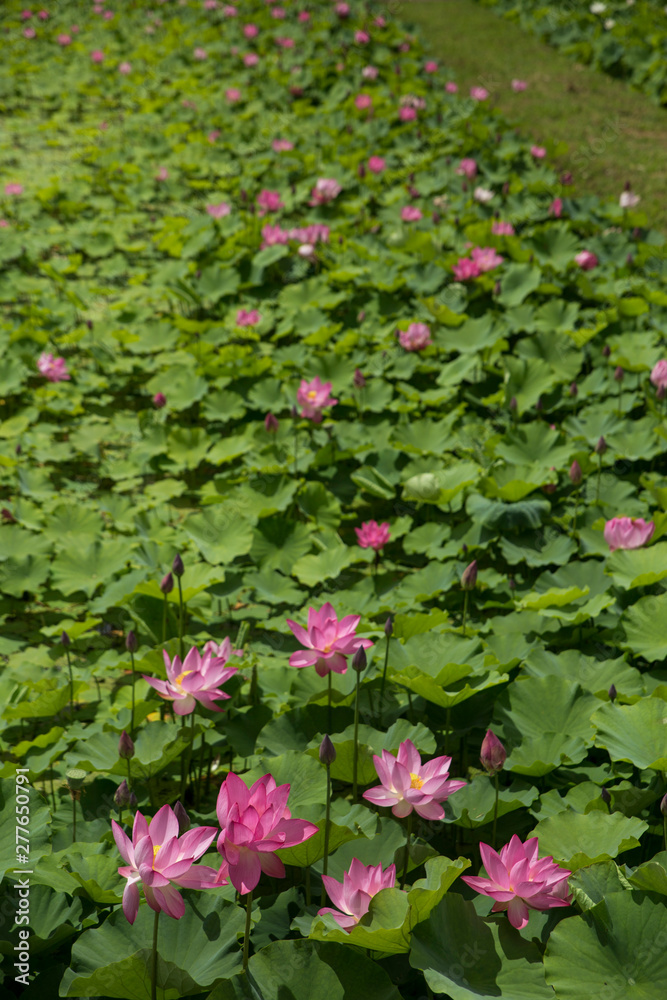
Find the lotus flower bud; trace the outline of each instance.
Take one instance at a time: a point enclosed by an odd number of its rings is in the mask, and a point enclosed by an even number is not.
[[[621,366],[617,366],[614,372],[614,379],[619,382],[623,381],[624,375],[624,371]]]
[[[173,808],[174,813],[179,823],[179,836],[181,836],[191,829],[191,821],[188,814],[180,800],[178,800]]]
[[[133,630],[129,630],[126,637],[126,649],[131,653],[135,653],[138,647],[138,643],[137,638]]]
[[[15,452],[16,456],[20,456],[22,452],[22,447],[20,443],[18,443],[15,448]]]
[[[573,382],[570,386],[568,392],[569,390],[569,394],[572,398],[576,398],[578,395],[578,389],[577,384]]]
[[[64,647],[68,647],[71,643],[71,641],[67,632],[63,631],[61,635],[61,642]]]
[[[86,322],[86,324],[88,328],[89,331],[92,331],[93,327],[93,323],[89,318]]]
[[[391,617],[388,617],[385,623],[384,628],[385,636],[390,637],[393,633],[393,625]]]
[[[660,803],[660,810],[663,816],[667,816],[667,792],[663,797]]]
[[[126,781],[124,778],[118,787],[114,795],[114,802],[119,811],[128,806],[130,802],[130,792]]]
[[[152,400],[155,408],[159,409],[165,406],[167,401],[166,397],[163,393],[159,392],[153,396]]]
[[[571,481],[573,485],[578,486],[581,482],[583,477],[581,468],[578,462],[574,460],[569,470],[568,474]]]
[[[121,758],[126,759],[130,759],[134,757],[135,753],[135,748],[132,740],[125,730],[123,730],[120,737],[118,751]]]
[[[332,742],[329,736],[325,735],[320,745],[319,754],[320,761],[326,766],[330,766],[336,759],[336,751]]]
[[[573,183],[573,175],[570,171],[565,171],[561,176],[560,180],[562,185],[568,186]]]
[[[602,350],[602,353],[605,358],[609,357],[611,353],[611,349],[609,345],[605,344]]]
[[[363,163],[358,164],[358,174],[359,178],[363,179],[366,175],[366,171],[365,167]]]
[[[614,702],[617,696],[617,690],[613,682],[608,691],[609,698],[612,703]]]
[[[279,422],[277,418],[271,413],[267,413],[264,422],[265,430],[270,433],[276,433],[279,427]]]
[[[510,590],[514,590],[516,587],[516,583],[513,577],[509,577],[508,580],[508,586]]]
[[[177,553],[173,560],[172,569],[173,573],[178,577],[181,577],[184,573],[184,565],[181,556]]]
[[[509,408],[511,412],[516,412],[518,405],[517,400],[515,396],[512,396],[509,402]]]
[[[535,409],[540,413],[543,409],[543,404],[540,396],[537,401],[535,405]]]
[[[461,587],[465,590],[472,590],[476,586],[477,578],[477,561],[473,560],[465,569],[461,577]]]
[[[172,573],[168,572],[163,578],[160,583],[160,589],[163,594],[168,594],[173,590],[174,584]]]
[[[355,653],[353,657],[352,664],[353,669],[360,674],[364,672],[367,666],[367,659],[364,647],[360,647]]]
[[[598,441],[594,449],[597,454],[601,456],[608,450],[608,446],[604,437],[605,436],[601,436]]]
[[[131,790],[130,795],[129,806],[132,808],[136,808],[138,801],[136,795],[133,790],[132,792]]]
[[[355,388],[360,389],[364,388],[366,385],[366,380],[362,372],[357,368],[354,373],[353,380],[353,384]]]
[[[482,743],[480,757],[481,763],[488,772],[493,774],[499,771],[503,768],[507,755],[504,746],[491,730],[488,730]]]
[[[601,790],[601,797],[604,803],[608,806],[611,801],[611,796],[608,790],[604,786]]]

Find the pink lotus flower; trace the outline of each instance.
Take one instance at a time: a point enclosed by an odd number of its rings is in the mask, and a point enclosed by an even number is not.
[[[310,206],[316,206],[326,204],[330,202],[336,198],[342,189],[341,185],[334,179],[330,178],[319,178],[311,192],[311,197]]]
[[[228,88],[225,92],[225,97],[228,102],[232,103],[236,103],[241,99],[242,95],[241,91],[237,88]]]
[[[61,357],[55,358],[51,353],[42,353],[37,362],[37,366],[40,373],[50,381],[55,383],[66,380],[70,380],[70,376],[68,373],[65,360]]]
[[[141,675],[166,700],[174,702],[174,713],[180,716],[187,715],[195,711],[197,701],[204,707],[213,711],[223,711],[215,703],[217,699],[226,699],[230,697],[219,687],[237,672],[238,667],[225,667],[225,659],[205,653],[202,657],[196,647],[191,647],[182,664],[178,655],[171,661],[165,649],[163,654],[167,675],[167,681]]]
[[[475,100],[480,101],[486,100],[489,96],[489,92],[485,88],[481,86],[473,86],[470,90],[470,97]]]
[[[471,158],[463,158],[460,163],[456,171],[458,175],[464,176],[469,179],[473,179],[477,173],[477,164],[475,160]]]
[[[663,390],[667,388],[667,360],[662,360],[658,361],[651,371],[650,379],[651,383],[659,389],[662,388]]]
[[[32,11],[31,11],[27,9],[23,11],[22,11],[20,16],[21,20],[27,20],[31,18],[32,16]]]
[[[279,191],[263,189],[257,197],[256,202],[259,208],[258,214],[261,216],[269,212],[277,211],[284,208]]]
[[[281,19],[281,20],[285,18],[286,14],[285,10],[282,8],[276,7],[271,10],[271,16],[275,19]]]
[[[160,167],[156,175],[156,179],[160,181],[164,181],[168,179],[169,173],[166,167]]]
[[[105,55],[102,50],[94,50],[90,53],[90,57],[93,62],[98,64],[104,61]]]
[[[293,38],[281,36],[275,39],[277,45],[282,48],[289,49],[293,48],[295,43]]]
[[[119,63],[118,70],[119,72],[124,75],[131,73],[132,68],[130,63],[126,61]]]
[[[531,154],[534,158],[539,159],[545,158],[547,153],[546,148],[536,145],[532,145],[530,149]]]
[[[335,11],[338,16],[342,18],[348,17],[350,13],[350,8],[348,3],[344,2],[340,2],[335,5]]]
[[[308,620],[306,629],[289,619],[286,622],[298,640],[305,648],[292,654],[289,660],[290,665],[301,668],[313,665],[319,676],[323,677],[331,671],[343,674],[347,671],[347,656],[352,655],[361,647],[368,648],[373,645],[372,641],[355,636],[355,631],[360,621],[360,616],[350,614],[339,621],[332,605],[327,601],[318,612],[312,606],[308,610]]]
[[[23,32],[23,36],[28,39],[32,39],[32,38],[36,37],[36,30],[31,27],[26,27]]]
[[[210,887],[219,875],[215,869],[203,866],[193,869],[193,865],[206,851],[216,837],[216,827],[201,827],[189,831],[179,838],[179,822],[171,807],[165,804],[148,823],[139,811],[135,815],[131,841],[116,820],[111,821],[114,838],[118,849],[128,866],[119,868],[119,874],[128,879],[123,894],[123,911],[130,924],[134,924],[138,911],[140,899],[138,882],[142,882],[147,903],[156,912],[163,911],[178,920],[185,914],[185,904],[176,887],[202,889]],[[221,877],[217,884],[226,884]]]
[[[229,4],[224,6],[222,12],[225,17],[233,17],[237,16],[238,12],[236,8],[232,5]]]
[[[57,37],[57,43],[64,47],[70,45],[72,40],[70,35],[66,34],[59,34]]]
[[[561,198],[557,197],[552,201],[550,206],[549,211],[554,217],[559,218],[562,213],[563,203]]]
[[[390,525],[386,522],[379,524],[376,521],[372,520],[367,522],[362,522],[361,528],[355,526],[359,546],[363,548],[373,548],[376,552],[381,550],[389,540],[390,536]]]
[[[399,113],[399,119],[402,121],[410,121],[415,120],[417,116],[417,112],[415,108],[410,106],[405,106],[400,108]]]
[[[9,228],[9,223],[8,221],[4,219],[0,219],[0,228]]]
[[[396,868],[394,863],[383,872],[381,863],[375,866],[365,866],[355,857],[348,871],[344,873],[342,883],[327,875],[322,876],[328,894],[337,909],[329,907],[321,908],[318,912],[318,916],[327,913],[332,915],[341,928],[349,932],[368,911],[371,899],[383,889],[395,888],[396,880]]]
[[[213,640],[210,640],[204,645],[203,650],[204,655],[209,654],[213,657],[226,662],[232,654],[241,658],[244,653],[243,649],[233,649],[231,643],[231,639],[227,636],[221,643],[217,643]]]
[[[267,223],[262,229],[261,234],[263,239],[261,247],[263,249],[269,246],[278,245],[286,245],[289,241],[289,233],[285,231],[278,225],[273,226]]]
[[[465,786],[466,781],[449,779],[450,756],[437,757],[422,765],[420,756],[414,744],[408,739],[401,743],[396,757],[384,749],[381,757],[374,755],[373,760],[382,785],[371,788],[362,794],[365,799],[379,806],[392,806],[392,813],[398,818],[410,815],[414,809],[424,820],[441,820],[445,814],[441,804],[453,793]]]
[[[236,325],[241,326],[252,326],[258,324],[261,319],[260,313],[256,310],[247,311],[244,309],[239,309],[236,318]]]
[[[301,416],[311,419],[316,423],[322,422],[322,409],[338,404],[338,400],[331,398],[329,394],[332,387],[332,382],[322,383],[318,375],[310,383],[303,379],[297,392],[297,403],[302,407]]]
[[[528,85],[527,82],[519,79],[513,79],[511,82],[511,86],[512,90],[516,93],[521,92],[526,90]]]
[[[473,192],[473,196],[475,200],[482,204],[487,204],[493,199],[494,195],[493,191],[478,185]]]
[[[204,0],[203,8],[207,10],[212,10],[217,9],[218,5],[217,0]]]
[[[401,220],[409,222],[422,220],[422,212],[418,207],[409,205],[402,208],[401,213]]]
[[[438,66],[437,62],[433,61],[427,61],[424,66],[424,71],[429,74],[435,74],[438,70]]]
[[[357,30],[354,35],[354,39],[357,44],[367,44],[370,40],[370,35],[366,32],[362,30]]]
[[[18,196],[22,194],[24,189],[22,185],[18,183],[7,183],[5,187],[4,191],[6,195],[11,196]]]
[[[314,825],[301,819],[293,819],[287,806],[290,784],[277,786],[272,775],[264,775],[249,789],[241,778],[231,771],[222,784],[217,801],[216,811],[221,830],[216,846],[225,861],[219,873],[223,879],[228,874],[233,885],[242,894],[251,892],[258,883],[262,872],[273,877],[285,877],[284,863],[273,853],[278,849],[296,846],[315,834],[319,829]]]
[[[259,56],[255,53],[246,53],[243,58],[243,62],[246,67],[252,67],[256,65],[259,61]]]
[[[380,28],[384,28],[386,25],[386,19],[382,15],[378,15],[374,20],[375,25]]]
[[[568,879],[572,873],[558,866],[551,856],[538,860],[538,841],[534,836],[523,843],[515,834],[509,843],[502,848],[499,854],[486,844],[480,843],[480,852],[484,866],[490,878],[462,876],[462,880],[475,890],[496,900],[491,912],[499,912],[507,910],[510,923],[519,930],[526,926],[529,918],[529,909],[543,910],[570,905],[568,890]]]
[[[311,14],[307,11],[300,11],[298,15],[298,21],[304,23],[309,21]]]
[[[362,69],[362,77],[365,79],[369,79],[374,80],[377,78],[379,71],[376,66],[368,65]]]
[[[386,162],[384,158],[377,156],[371,156],[368,161],[368,169],[373,173],[378,174],[383,172],[386,166]]]
[[[481,746],[480,755],[480,760],[485,769],[491,774],[498,772],[503,768],[507,755],[506,751],[502,743],[491,730],[487,730]]]
[[[38,17],[42,20],[47,20],[49,17],[49,13],[45,10],[40,10],[38,13]]]
[[[210,204],[206,205],[206,211],[213,219],[220,219],[229,215],[231,211],[231,207],[227,202],[223,202],[216,204]]]
[[[655,525],[652,521],[646,522],[641,518],[619,517],[606,522],[604,530],[604,538],[610,548],[610,552],[620,549],[634,549],[644,546],[652,537],[655,530]]]
[[[324,224],[315,223],[304,227],[299,227],[289,230],[287,234],[289,239],[296,240],[300,242],[314,244],[318,242],[328,242],[330,233],[329,227]]]
[[[293,143],[288,140],[282,139],[276,139],[272,141],[272,149],[276,152],[290,151],[294,149]]]
[[[193,55],[194,59],[201,61],[208,59],[208,54],[206,50],[200,47],[194,48]]]
[[[250,39],[255,37],[258,35],[259,31],[258,27],[252,23],[244,25],[243,32],[246,38]]]
[[[221,133],[219,130],[213,130],[207,134],[207,138],[208,142],[212,144],[220,137]]]
[[[597,257],[592,251],[584,250],[574,256],[575,261],[582,270],[592,270],[597,266],[599,262]]]
[[[356,96],[354,101],[356,108],[360,110],[364,110],[372,107],[373,102],[372,98],[369,94],[361,93]]]
[[[406,330],[400,331],[399,338],[400,345],[409,351],[420,351],[432,343],[430,327],[427,324],[419,322],[415,322],[410,324]]]
[[[472,249],[471,256],[473,260],[477,265],[481,273],[486,272],[493,269],[498,266],[503,262],[504,258],[498,254],[494,248],[488,247],[481,248],[477,247]]]
[[[447,93],[454,94],[458,93],[458,85],[453,81],[448,81],[445,85],[445,90]]]
[[[161,409],[166,405],[167,401],[166,396],[160,392],[156,392],[152,398],[153,403],[156,409]]]
[[[626,188],[619,197],[619,206],[624,209],[635,207],[641,199],[640,196],[633,192],[628,188]]]
[[[491,230],[494,235],[513,235],[515,231],[511,223],[498,220],[492,224],[492,228]]]
[[[455,276],[458,281],[467,281],[479,277],[481,271],[478,263],[472,259],[466,258],[461,258],[452,268]]]

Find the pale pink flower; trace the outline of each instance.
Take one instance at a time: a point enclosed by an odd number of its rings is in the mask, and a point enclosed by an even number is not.
[[[32,11],[31,11],[27,9],[23,11],[22,11],[20,16],[21,20],[27,20],[31,18],[32,16]]]
[[[101,63],[104,61],[105,55],[102,50],[94,50],[90,52],[90,57],[93,63]]]
[[[308,243],[303,243],[298,247],[297,251],[298,255],[305,259],[309,260],[315,257],[316,252],[315,248],[312,244]]]
[[[368,169],[373,173],[378,174],[383,172],[386,166],[386,162],[384,158],[377,156],[371,156],[368,161]]]
[[[519,930],[526,926],[529,918],[529,909],[542,910],[570,905],[568,882],[571,872],[558,866],[551,856],[538,860],[538,840],[534,837],[522,843],[516,833],[509,843],[502,848],[499,854],[488,845],[480,843],[480,852],[484,866],[490,878],[462,876],[462,880],[477,892],[490,896],[496,901],[491,912],[499,912],[507,910],[510,923]]]
[[[635,207],[641,201],[640,196],[628,189],[626,189],[621,194],[619,198],[619,206],[624,209]]]
[[[102,15],[104,20],[110,21],[114,16],[114,12],[113,12],[109,10],[105,10]]]
[[[258,27],[252,23],[248,23],[243,28],[243,33],[247,39],[256,37],[258,35],[259,31]]]
[[[330,233],[329,227],[325,224],[315,223],[304,227],[300,227],[292,229],[287,232],[289,239],[296,240],[302,243],[315,244],[318,242],[328,242]]]
[[[516,93],[521,92],[526,90],[528,85],[526,81],[518,79],[513,79],[511,82],[511,86],[512,90]]]
[[[278,245],[286,245],[289,241],[289,232],[284,230],[278,225],[273,226],[267,223],[262,229],[261,233],[263,241],[260,247],[263,249],[269,246]]]
[[[238,10],[232,5],[228,4],[223,7],[223,15],[227,17],[233,17],[237,16]]]
[[[49,17],[49,13],[45,10],[40,10],[38,13],[38,17],[42,20],[47,20]]]
[[[221,643],[217,643],[213,640],[209,640],[203,647],[203,655],[209,654],[213,657],[226,662],[231,654],[242,658],[244,653],[243,649],[233,649],[231,643],[231,639],[227,636]]]
[[[634,549],[642,547],[652,538],[655,530],[655,525],[652,521],[646,522],[642,518],[618,517],[606,522],[604,530],[604,538],[612,552],[618,549]]]
[[[360,648],[368,648],[373,645],[372,641],[356,636],[355,631],[361,619],[359,615],[349,615],[338,621],[336,613],[332,605],[327,601],[318,612],[311,606],[308,610],[307,627],[304,628],[288,618],[287,623],[297,639],[305,648],[290,655],[289,664],[301,669],[314,664],[318,676],[323,677],[332,672],[344,674],[347,669],[347,656],[352,655]]]
[[[575,261],[582,270],[592,270],[597,266],[599,262],[597,257],[592,251],[584,250],[574,256]]]
[[[405,53],[409,52],[411,47],[409,42],[405,42],[401,43],[398,47],[398,51],[404,53]]]
[[[316,206],[326,204],[334,200],[342,190],[341,186],[334,178],[319,178],[311,192],[310,206]]]
[[[124,75],[131,73],[132,68],[130,63],[126,61],[119,63],[118,70],[119,72]]]
[[[71,36],[67,34],[59,34],[57,37],[57,43],[64,47],[70,45],[72,40]]]
[[[374,20],[375,25],[380,28],[384,28],[386,25],[386,19],[382,15],[378,15]]]
[[[79,26],[75,24],[71,26],[70,31],[74,34],[78,34],[80,30]]]
[[[203,8],[207,10],[212,10],[217,9],[218,5],[217,0],[204,0]]]
[[[160,181],[164,181],[168,179],[169,173],[165,166],[159,168],[155,178]]]
[[[403,207],[401,211],[401,220],[408,222],[418,221],[422,219],[422,211],[416,206],[409,205]]]
[[[286,49],[290,49],[294,47],[295,43],[293,38],[284,36],[280,36],[275,39],[276,43],[278,46]]]
[[[335,11],[338,16],[342,18],[348,17],[350,13],[350,8],[348,3],[344,2],[340,2],[335,5]]]
[[[515,231],[511,223],[499,220],[493,223],[491,230],[494,235],[513,235]]]
[[[650,380],[653,385],[657,388],[667,389],[667,360],[662,360],[658,361],[651,371]]]
[[[274,7],[271,11],[271,16],[275,19],[284,19],[286,15],[285,9],[278,7]]]
[[[532,145],[530,149],[531,155],[536,159],[541,159],[545,158],[547,153],[546,148],[536,145]]]
[[[201,61],[208,59],[208,54],[206,50],[200,47],[196,47],[193,52],[194,59]]]
[[[191,647],[182,664],[179,656],[175,656],[172,662],[164,649],[163,654],[167,675],[166,681],[142,675],[144,679],[166,700],[174,702],[174,713],[180,716],[187,715],[195,711],[197,701],[204,707],[213,711],[223,711],[215,704],[216,700],[230,698],[220,686],[237,672],[238,667],[225,667],[225,659],[212,656],[209,652],[201,656],[196,647]]]
[[[423,819],[436,821],[444,818],[444,809],[441,804],[452,794],[465,786],[466,781],[449,779],[449,769],[452,758],[447,756],[437,757],[422,765],[421,758],[412,741],[408,739],[401,743],[396,757],[384,749],[381,757],[374,755],[373,759],[381,785],[371,788],[362,794],[365,799],[381,807],[392,806],[392,813],[399,818],[410,815],[414,809]]]
[[[357,30],[354,35],[354,39],[357,44],[367,44],[370,40],[370,35],[366,32],[362,30]]]
[[[445,85],[445,90],[447,93],[454,94],[458,93],[458,85],[453,81],[448,81]]]
[[[40,373],[48,380],[55,383],[66,380],[70,380],[65,360],[61,357],[54,357],[52,354],[44,352],[40,356],[37,362],[37,367]]]
[[[384,522],[380,524],[373,520],[366,522],[362,522],[361,527],[355,527],[359,546],[363,548],[373,548],[376,552],[382,549],[389,540],[390,536],[390,526],[388,522]]]
[[[297,403],[302,407],[301,416],[311,419],[316,423],[321,422],[324,408],[336,405],[339,401],[330,397],[331,382],[322,383],[318,375],[310,383],[303,378],[297,393]]]
[[[24,189],[20,183],[7,183],[5,187],[4,191],[6,195],[13,196],[17,196],[22,194]]]
[[[479,269],[482,273],[493,269],[503,262],[504,258],[498,254],[494,248],[488,247],[481,248],[476,247],[472,249],[471,256],[473,260],[477,265]]]
[[[258,214],[261,216],[269,212],[277,211],[284,208],[279,192],[266,189],[262,189],[256,200],[259,210]]]
[[[185,904],[176,887],[202,889],[210,887],[219,875],[215,869],[204,866],[193,868],[194,862],[204,855],[216,836],[216,827],[202,827],[190,830],[179,838],[179,821],[171,807],[165,804],[148,823],[139,811],[135,815],[131,840],[115,820],[110,821],[117,848],[128,866],[119,868],[119,872],[127,881],[123,894],[123,911],[130,924],[134,924],[140,904],[139,883],[143,883],[147,903],[156,912],[163,911],[178,920],[185,914]],[[221,877],[218,884],[227,884]]]
[[[233,103],[237,102],[241,99],[242,95],[241,91],[237,88],[228,88],[225,92],[225,97],[228,102]]]
[[[438,63],[434,61],[427,61],[424,66],[424,71],[428,74],[435,74],[438,70]]]
[[[284,139],[276,139],[272,141],[272,149],[276,152],[290,151],[294,149],[293,143],[288,140]]]
[[[245,66],[252,67],[258,64],[259,60],[258,54],[253,52],[254,53],[248,53],[243,56],[243,61]]]
[[[549,210],[550,214],[558,218],[560,217],[562,213],[563,203],[561,198],[557,197],[551,203]]]
[[[331,914],[341,928],[349,932],[368,911],[371,899],[383,889],[395,888],[396,878],[396,868],[394,863],[383,872],[381,863],[375,866],[364,866],[360,860],[354,857],[348,871],[344,872],[342,883],[327,875],[322,876],[329,897],[337,909],[326,907],[319,909],[318,915]]]
[[[372,98],[369,94],[361,93],[356,96],[354,101],[356,108],[360,110],[364,110],[372,107],[373,102]]]
[[[402,121],[410,121],[415,120],[417,116],[417,112],[415,108],[408,106],[404,106],[399,109],[399,119]]]
[[[489,92],[485,88],[481,86],[473,86],[470,90],[470,97],[478,101],[482,101],[486,100],[489,96]]]
[[[212,144],[220,137],[221,133],[219,130],[213,130],[207,134],[207,138],[208,142]]]
[[[0,219],[0,228],[9,228],[9,223],[8,221],[4,219]]]
[[[375,66],[369,65],[362,68],[362,77],[365,79],[369,79],[374,80],[377,78],[379,71]]]
[[[481,186],[479,186],[474,189],[473,196],[475,200],[482,204],[487,204],[493,199],[494,195],[493,191]]]
[[[220,872],[220,885],[227,875],[236,889],[242,894],[250,893],[257,885],[263,872],[272,877],[285,878],[284,864],[275,854],[276,850],[299,845],[319,831],[312,823],[293,818],[287,806],[290,784],[277,786],[274,778],[268,774],[261,777],[249,789],[239,776],[230,771],[221,787],[217,799],[216,811],[221,830],[216,846],[224,860]]]
[[[26,27],[23,32],[23,36],[28,39],[32,39],[32,38],[36,37],[36,30],[31,27]]]
[[[464,176],[468,179],[472,179],[476,176],[478,168],[476,160],[471,158],[463,158],[460,162],[456,172],[459,175]]]
[[[481,272],[477,262],[468,258],[461,258],[452,268],[455,276],[458,281],[465,281],[479,277]]]
[[[258,324],[261,319],[260,313],[256,310],[251,310],[239,309],[236,318],[236,325],[241,326],[252,326]]]
[[[432,343],[430,327],[426,324],[421,322],[415,322],[410,324],[406,330],[400,331],[399,340],[402,346],[409,351],[420,351]]]

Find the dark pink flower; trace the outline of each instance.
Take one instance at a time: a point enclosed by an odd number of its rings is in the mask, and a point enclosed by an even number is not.
[[[467,281],[479,277],[481,272],[477,262],[468,258],[461,258],[452,268],[455,276],[458,281]]]
[[[447,93],[456,94],[458,91],[458,85],[453,81],[448,81],[445,85],[445,90]]]
[[[563,203],[561,198],[557,197],[552,202],[549,209],[550,213],[558,219],[562,213]]]
[[[368,911],[371,899],[379,892],[387,888],[395,888],[396,878],[396,868],[394,863],[383,872],[381,863],[375,866],[365,866],[355,857],[348,871],[344,872],[342,883],[327,875],[322,876],[328,894],[336,909],[329,907],[321,908],[318,912],[318,916],[326,913],[332,915],[341,928],[349,932]]]
[[[361,93],[356,96],[354,101],[356,108],[360,110],[364,110],[372,107],[373,102],[372,98],[369,94]]]
[[[250,39],[255,37],[258,35],[259,31],[258,27],[252,23],[248,23],[243,28],[243,33],[246,38]]]
[[[422,211],[416,206],[409,205],[403,207],[401,211],[401,220],[409,222],[418,221],[422,219]]]
[[[484,87],[480,86],[473,86],[470,90],[470,97],[480,102],[485,100],[489,97],[489,93]]]
[[[241,326],[253,326],[259,323],[261,319],[260,313],[255,309],[248,311],[244,309],[239,309],[236,318],[236,325]]]
[[[415,108],[409,106],[405,106],[400,108],[399,113],[399,119],[402,121],[410,121],[415,120],[417,116],[417,112]]]
[[[300,668],[314,665],[319,676],[324,677],[331,671],[343,674],[347,671],[347,656],[352,655],[360,648],[368,648],[373,645],[372,641],[355,636],[355,631],[361,619],[356,615],[349,615],[338,621],[336,613],[332,605],[327,601],[318,612],[312,606],[308,610],[307,629],[288,619],[287,623],[297,639],[305,648],[292,654],[289,660],[290,665]]]
[[[360,528],[355,526],[359,546],[363,548],[372,548],[376,551],[380,551],[389,540],[390,536],[390,525],[386,522],[379,524],[376,521],[372,520],[367,522],[363,522]]]
[[[541,159],[546,157],[546,148],[536,145],[532,145],[530,151],[532,156],[537,159]]]
[[[471,158],[463,158],[460,162],[458,167],[456,173],[469,179],[473,179],[477,173],[477,162]]]
[[[67,34],[59,34],[57,37],[57,43],[64,47],[70,45],[72,40],[71,36]]]
[[[377,174],[382,173],[386,166],[386,162],[384,158],[377,156],[371,156],[368,161],[368,168],[372,173]]]
[[[90,54],[91,60],[95,63],[100,63],[104,61],[105,55],[102,50],[93,50]]]
[[[225,97],[227,101],[231,103],[235,103],[239,101],[242,96],[242,92],[237,88],[228,88],[225,92]]]
[[[424,71],[429,74],[433,74],[437,72],[438,68],[437,62],[433,61],[427,61],[424,66]]]
[[[152,399],[155,408],[159,409],[165,406],[167,401],[166,397],[163,393],[159,392],[155,393]]]
[[[592,270],[597,266],[599,262],[597,257],[592,251],[584,250],[574,256],[575,261],[582,270]]]
[[[256,200],[259,210],[258,214],[263,216],[267,212],[274,212],[284,208],[279,191],[263,189],[258,196]]]
[[[449,779],[450,756],[437,757],[422,765],[420,756],[414,744],[408,739],[401,743],[396,757],[384,749],[381,757],[374,755],[373,759],[381,785],[371,788],[362,794],[365,799],[379,806],[392,806],[392,813],[398,818],[408,816],[414,810],[425,820],[441,820],[445,814],[441,804],[453,793],[465,786],[466,781]]]
[[[354,35],[354,39],[357,44],[367,44],[370,40],[370,35],[366,32],[362,30],[357,30]]]
[[[481,746],[480,757],[481,763],[488,772],[492,774],[502,770],[507,756],[505,749],[502,743],[491,730],[487,730]]]

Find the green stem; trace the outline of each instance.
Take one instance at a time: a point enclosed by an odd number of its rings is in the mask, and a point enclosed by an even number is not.
[[[495,795],[494,812],[492,834],[492,846],[495,851],[496,848],[496,841],[497,821],[498,811],[499,789],[499,777],[497,772],[495,775]]]
[[[162,637],[162,641],[163,645],[166,644],[167,624],[167,595],[165,592],[163,603],[163,620]]]
[[[72,824],[73,830],[72,843],[74,844],[76,841],[76,800],[73,794],[72,796]]]
[[[667,815],[663,817],[663,838],[664,850],[667,850]]]
[[[297,443],[298,445],[296,422],[294,428],[294,474],[296,478],[297,472]]]
[[[356,675],[355,696],[354,721],[354,738],[353,761],[353,783],[352,802],[356,803],[357,799],[358,777],[358,733],[359,711],[360,677],[360,671],[355,671]]]
[[[74,710],[73,678],[73,677],[69,650],[66,646],[66,653],[69,675],[70,701],[70,712],[73,717]]]
[[[599,504],[599,500],[600,482],[602,466],[602,458],[600,454],[598,457],[599,466],[598,464],[598,470],[596,490],[596,505]]]
[[[385,686],[389,655],[389,648],[390,636],[386,635],[385,657],[380,692],[380,702],[378,710],[381,716],[383,702],[384,690]]]
[[[325,834],[323,864],[323,875],[327,875],[328,869],[329,838],[330,830],[330,808],[331,794],[330,771],[330,765],[326,764],[326,799],[325,822]],[[326,890],[324,882],[322,886],[321,903],[322,907],[326,899]]]
[[[407,836],[405,852],[405,860],[401,882],[400,886],[401,890],[404,888],[407,876],[409,861],[409,850],[411,837],[413,816],[413,811],[408,815],[407,822]]]
[[[189,740],[185,757],[185,764],[182,776],[182,781],[180,795],[181,801],[184,801],[185,791],[190,774],[190,768],[194,736],[194,732],[196,708],[191,712],[191,720]]]
[[[407,692],[408,696],[409,712],[409,720],[411,725],[414,725],[413,705],[412,700],[412,692],[408,687]]]
[[[464,604],[462,624],[462,633],[465,635],[469,595],[469,590],[464,590]]]
[[[184,623],[182,589],[181,579],[178,575],[179,601],[179,652],[181,663],[183,663],[184,657],[183,630]]]
[[[158,953],[157,949],[159,916],[161,911],[158,909],[155,913],[154,919],[152,953],[151,974],[151,1000],[157,1000],[157,963]]]
[[[575,495],[575,506],[573,519],[573,523],[571,531],[571,537],[574,537],[576,530],[577,516],[578,512],[579,494],[579,489],[577,488]]]
[[[247,895],[246,908],[246,917],[243,950],[243,971],[247,971],[249,949],[251,922],[252,900],[253,894],[251,890]]]
[[[135,666],[134,655],[132,651],[130,651],[132,674],[132,695],[131,714],[130,735],[133,740],[135,735],[134,728],[135,698]]]
[[[311,905],[311,870],[309,865],[306,869],[305,877],[306,899],[306,905],[309,906]]]
[[[331,733],[332,729],[332,673],[333,672],[329,671],[328,676],[328,732]]]
[[[131,791],[132,784],[131,773],[131,768],[130,759],[126,758],[128,777],[127,779],[128,791]]]

